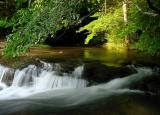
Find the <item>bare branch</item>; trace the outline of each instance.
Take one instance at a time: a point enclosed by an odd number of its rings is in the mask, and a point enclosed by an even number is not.
[[[141,12],[146,15],[155,16],[153,17],[160,15],[157,13],[147,12],[143,12],[141,8],[137,5],[136,4],[136,8]]]

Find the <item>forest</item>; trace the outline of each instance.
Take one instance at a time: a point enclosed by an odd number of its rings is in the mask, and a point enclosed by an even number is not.
[[[130,49],[138,49],[136,50],[147,52],[153,55],[158,55],[160,48],[160,10],[160,4],[159,0],[98,0],[68,0],[70,1],[62,0],[0,0],[0,38],[5,39],[7,43],[3,52],[4,56],[12,57],[16,57],[29,51],[29,48],[37,44],[42,44],[46,43],[52,46],[56,46],[56,40],[60,37],[65,37],[61,40],[64,42],[57,43],[59,46],[63,46],[65,44],[73,46],[79,45],[80,46],[92,46],[101,45],[105,43],[110,43],[116,46],[126,46]],[[78,41],[70,43],[77,37]],[[69,40],[71,35],[72,36],[76,37]],[[64,32],[67,35],[63,36]]]
[[[0,0],[0,115],[160,115],[160,26],[160,0]]]

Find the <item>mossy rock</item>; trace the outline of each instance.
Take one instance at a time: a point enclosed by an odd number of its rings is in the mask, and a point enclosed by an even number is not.
[[[83,77],[88,80],[88,81],[94,83],[92,82],[101,83],[107,82],[109,81],[116,78],[120,78],[133,74],[137,72],[136,70],[125,66],[119,67],[117,67],[107,66],[103,64],[98,62],[93,62],[95,63],[89,63],[85,64],[84,68]]]

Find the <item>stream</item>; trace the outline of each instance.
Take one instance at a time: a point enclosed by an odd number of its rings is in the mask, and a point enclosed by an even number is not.
[[[140,88],[145,84],[144,80],[151,79],[156,76],[156,79],[159,79],[159,68],[160,62],[158,57],[155,57],[133,51],[128,52],[112,49],[108,50],[103,48],[66,48],[48,48],[42,49],[32,48],[28,56],[21,56],[19,60],[9,60],[1,58],[0,63],[0,115],[160,115],[159,105],[160,107],[160,101],[159,94],[156,94],[154,90]],[[136,85],[141,82],[143,83],[140,87]]]

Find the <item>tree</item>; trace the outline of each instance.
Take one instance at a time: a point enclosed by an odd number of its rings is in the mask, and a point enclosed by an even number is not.
[[[5,48],[4,53],[5,56],[14,57],[18,56],[22,53],[24,53],[28,50],[31,45],[37,44],[42,42],[46,39],[48,35],[54,36],[58,30],[62,29],[63,28],[67,28],[71,25],[78,21],[79,17],[80,18],[81,14],[86,15],[87,10],[89,13],[95,7],[98,2],[97,0],[90,1],[90,0],[86,1],[86,0],[58,0],[34,0],[30,6],[31,7],[23,8],[22,9],[17,11],[13,16],[10,21],[10,26],[13,27],[13,33],[7,36],[7,44]],[[85,12],[83,11],[85,8]]]

